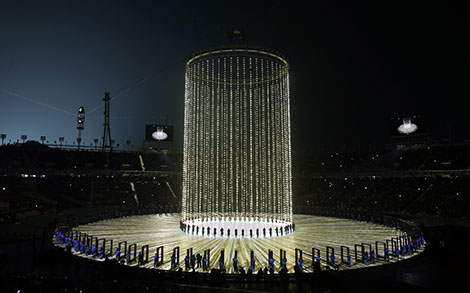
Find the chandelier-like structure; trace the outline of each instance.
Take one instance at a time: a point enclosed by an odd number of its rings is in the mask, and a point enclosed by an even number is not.
[[[284,235],[292,230],[291,136],[290,127],[290,111],[288,63],[279,55],[267,51],[243,48],[213,50],[202,53],[192,58],[186,63],[185,95],[182,218],[182,229],[186,232],[199,235],[214,236],[213,228],[220,229],[232,229],[232,236],[240,235],[248,236],[248,230],[278,228]]]

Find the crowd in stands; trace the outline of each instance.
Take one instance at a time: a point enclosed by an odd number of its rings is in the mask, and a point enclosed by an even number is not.
[[[5,145],[0,147],[0,170],[4,172],[24,170],[29,172],[38,171],[45,173],[49,171],[66,170],[80,171],[103,170],[134,170],[141,171],[144,169],[147,171],[177,171],[180,166],[180,155],[169,152],[165,153],[149,152],[109,152],[68,150],[57,148],[50,148],[46,145],[32,142],[14,145]]]
[[[19,221],[23,218],[50,213],[78,207],[120,207],[124,208],[143,207],[155,207],[176,209],[180,205],[181,183],[181,175],[177,171],[180,165],[178,161],[179,155],[168,153],[128,153],[120,152],[114,153],[53,149],[43,145],[35,143],[31,144],[26,144],[0,146],[0,223],[14,223]]]
[[[470,205],[470,199],[464,195],[470,193],[470,176],[443,177],[439,176],[425,177],[380,177],[376,176],[358,177],[343,177],[343,178],[323,176],[302,180],[302,184],[294,184],[294,192],[297,196],[294,202],[297,212],[308,213],[309,209],[321,207],[327,209],[382,213],[398,216],[431,216],[459,218],[467,216]]]
[[[405,147],[379,151],[341,152],[327,153],[323,152],[310,155],[301,154],[293,157],[293,167],[299,174],[308,175],[312,173],[337,173],[383,171],[403,171],[426,170],[466,170],[470,169],[470,145],[444,145],[428,146],[422,145]]]
[[[25,217],[64,210],[69,208],[97,206],[106,207],[123,207],[128,208],[144,206],[148,207],[153,206],[179,206],[179,200],[175,194],[180,194],[181,184],[178,178],[173,176],[167,177],[121,178],[109,176],[44,176],[46,177],[25,178],[17,176],[0,176],[0,200],[3,204],[0,216],[0,222],[9,222],[13,223]]]
[[[374,154],[369,152],[358,154],[345,154],[337,153],[301,159],[298,165],[293,164],[293,184],[294,202],[297,212],[309,213],[313,208],[383,213],[398,216],[427,216],[461,218],[468,217],[468,210],[470,206],[470,200],[467,196],[470,192],[470,145],[455,145],[453,146],[420,146],[389,150]]]

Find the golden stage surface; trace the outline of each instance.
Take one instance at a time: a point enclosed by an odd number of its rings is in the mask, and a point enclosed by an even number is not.
[[[345,264],[340,265],[340,269],[351,269],[363,267],[366,265],[354,261],[354,244],[370,244],[375,250],[375,242],[393,238],[404,235],[404,232],[387,226],[359,221],[346,219],[304,215],[295,215],[295,232],[285,236],[266,238],[250,238],[246,236],[242,238],[219,238],[189,235],[182,232],[179,227],[180,214],[164,214],[162,215],[142,215],[125,217],[100,221],[76,227],[72,229],[100,238],[112,239],[114,244],[112,259],[118,242],[127,241],[128,245],[136,243],[138,249],[145,245],[149,245],[149,262],[143,267],[152,268],[155,249],[160,246],[164,246],[164,263],[157,268],[170,271],[170,258],[174,248],[180,246],[180,266],[184,269],[184,259],[187,249],[193,248],[193,254],[203,254],[204,250],[210,249],[210,268],[218,268],[221,249],[225,251],[225,267],[228,273],[233,273],[232,259],[236,249],[238,253],[238,265],[248,270],[250,263],[250,252],[253,251],[256,259],[256,271],[267,266],[268,249],[274,252],[276,273],[280,266],[279,257],[280,249],[286,250],[287,259],[287,268],[290,274],[294,272],[295,248],[303,250],[304,272],[312,272],[312,248],[318,248],[321,253],[321,267],[327,266],[326,259],[326,246],[333,247],[336,255],[336,264],[341,264],[340,249],[341,245],[349,247],[352,265],[348,268]],[[376,260],[376,263],[368,266],[385,264],[384,260]],[[395,258],[390,257],[391,262],[396,262]],[[121,260],[125,258],[121,251]],[[85,256],[74,252],[75,255]],[[390,247],[390,254],[394,253]]]

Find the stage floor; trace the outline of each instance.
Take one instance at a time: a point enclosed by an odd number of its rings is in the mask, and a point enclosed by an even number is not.
[[[313,247],[320,249],[322,266],[326,266],[326,246],[335,248],[336,264],[340,264],[340,245],[349,246],[352,259],[352,269],[366,266],[354,260],[354,244],[368,243],[375,248],[375,241],[382,241],[403,235],[403,232],[392,228],[376,224],[345,219],[303,215],[295,215],[296,232],[288,235],[270,238],[210,238],[185,234],[179,228],[180,214],[168,214],[164,215],[144,215],[105,220],[76,227],[72,230],[82,232],[101,238],[112,239],[114,243],[114,251],[120,241],[127,241],[128,245],[136,242],[138,249],[145,245],[149,245],[149,262],[144,266],[151,268],[156,247],[164,245],[164,263],[158,269],[170,270],[170,258],[174,247],[180,246],[180,265],[184,270],[184,259],[187,249],[193,248],[193,253],[203,255],[204,250],[210,249],[211,268],[217,268],[221,250],[225,249],[225,266],[228,273],[233,273],[232,259],[236,249],[238,252],[239,266],[248,269],[250,261],[250,251],[253,250],[256,260],[256,270],[263,268],[267,265],[268,248],[273,251],[275,260],[276,273],[279,269],[279,257],[280,249],[285,249],[287,258],[287,268],[290,274],[294,272],[293,268],[295,260],[295,248],[303,250],[304,268],[305,273],[311,271],[312,259],[311,252]],[[374,265],[386,264],[383,260],[377,260]],[[342,264],[339,269],[351,269]],[[391,257],[392,262],[397,261]],[[82,253],[78,255],[85,257]]]

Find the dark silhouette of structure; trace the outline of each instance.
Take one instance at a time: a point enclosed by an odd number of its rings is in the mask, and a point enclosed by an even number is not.
[[[102,151],[104,152],[108,150],[112,153],[112,143],[110,127],[110,98],[110,94],[109,92],[105,92],[104,103],[105,101],[105,109],[104,113],[105,117],[104,126],[104,131],[102,139]]]

